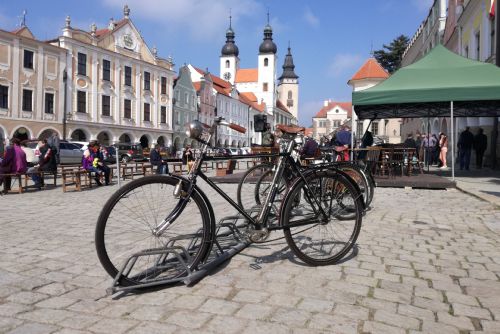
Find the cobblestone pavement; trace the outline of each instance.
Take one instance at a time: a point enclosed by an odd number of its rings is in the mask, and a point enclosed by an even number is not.
[[[105,295],[105,290],[112,282],[98,263],[93,241],[95,222],[105,199],[115,190],[116,186],[63,194],[60,188],[20,195],[15,194],[0,197],[0,333],[192,333],[369,333],[500,333],[500,237],[488,227],[500,223],[500,212],[487,203],[456,190],[442,191],[392,189],[377,189],[372,210],[364,217],[362,230],[355,253],[339,265],[313,268],[303,265],[294,257],[283,240],[261,245],[251,246],[193,287],[177,286],[140,294],[131,294],[115,299]],[[233,212],[217,196],[208,196],[214,200],[217,218]],[[223,185],[228,192],[235,193],[236,185]]]

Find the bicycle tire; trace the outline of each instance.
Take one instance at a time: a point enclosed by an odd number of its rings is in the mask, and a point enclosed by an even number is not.
[[[238,205],[246,211],[250,210],[253,206],[260,205],[259,199],[256,195],[256,185],[260,178],[265,172],[274,168],[274,165],[269,163],[262,163],[252,167],[245,172],[244,176],[239,180],[237,191],[237,199]]]
[[[355,164],[349,162],[345,163],[338,163],[338,168],[350,176],[358,185],[363,195],[364,203],[366,208],[369,206],[373,198],[373,188],[372,188],[369,180],[364,172],[360,167]]]
[[[214,224],[210,209],[202,192],[195,187],[189,202],[180,215],[167,229],[161,237],[157,237],[152,234],[152,229],[156,226],[173,211],[180,200],[173,197],[173,189],[179,183],[179,178],[167,175],[156,175],[141,178],[130,182],[116,191],[104,206],[99,216],[95,232],[95,242],[98,257],[104,269],[111,277],[115,278],[127,259],[137,252],[154,249],[161,250],[173,245],[183,247],[185,251],[179,253],[190,270],[195,269],[209,254],[213,238]],[[120,285],[127,286],[139,284],[145,279],[162,280],[180,277],[186,273],[186,267],[182,266],[173,253],[165,253],[160,261],[159,255],[138,258],[131,271],[126,277],[122,275],[118,281]],[[163,268],[159,268],[156,264],[160,264]]]
[[[294,254],[308,265],[319,266],[334,264],[343,258],[353,247],[360,232],[362,221],[362,209],[363,205],[361,196],[355,186],[341,173],[327,170],[311,172],[306,177],[306,182],[301,178],[296,180],[287,194],[283,203],[280,220],[287,243]],[[338,210],[343,210],[339,202],[352,201],[350,205],[354,206],[355,215],[350,219],[338,219],[339,214]],[[321,220],[316,203],[320,203],[328,216]],[[299,194],[309,199],[299,201],[300,205],[296,206],[296,198]],[[334,234],[343,234],[342,240]],[[344,206],[349,205],[344,202]],[[316,236],[319,240],[315,240]]]

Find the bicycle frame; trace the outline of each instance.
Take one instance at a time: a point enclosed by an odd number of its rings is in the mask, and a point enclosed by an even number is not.
[[[211,139],[217,125],[225,125],[222,119],[217,119],[210,128],[208,140],[203,140],[199,138],[194,138],[202,143],[201,154],[197,157],[188,174],[187,177],[179,177],[179,182],[173,193],[180,198],[179,202],[170,215],[163,220],[152,232],[159,237],[165,229],[180,215],[186,206],[196,185],[197,177],[201,177],[205,182],[221,196],[246,219],[256,230],[267,229],[267,221],[276,195],[278,191],[279,183],[286,167],[290,165],[298,177],[305,181],[305,176],[302,172],[299,166],[292,157],[293,148],[297,145],[296,139],[292,139],[288,141],[284,152],[280,152],[276,170],[271,185],[271,190],[267,195],[263,205],[256,219],[252,218],[249,214],[232,199],[219,187],[201,170],[202,162],[209,160],[220,160],[215,158],[207,159],[206,155],[210,140]],[[323,217],[327,216],[323,209],[313,196],[320,213]],[[182,186],[187,184],[188,188],[184,191]],[[305,182],[308,192],[310,192],[309,185]],[[280,223],[275,229],[283,228]]]

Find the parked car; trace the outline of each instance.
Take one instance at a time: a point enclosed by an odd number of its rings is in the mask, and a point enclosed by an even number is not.
[[[61,140],[59,150],[60,164],[80,164],[83,156],[83,152],[78,145]],[[27,149],[33,150],[34,154],[27,154],[28,164],[33,165],[37,164],[38,160],[39,152],[37,152],[37,148],[38,140],[30,140],[23,142]]]
[[[240,149],[238,148],[229,148],[228,150],[230,155],[240,155],[242,154]]]
[[[118,148],[118,154],[120,157],[121,161],[125,163],[133,160],[136,161],[145,161],[146,159],[143,153],[143,149],[140,143],[120,143],[112,145],[116,148]]]

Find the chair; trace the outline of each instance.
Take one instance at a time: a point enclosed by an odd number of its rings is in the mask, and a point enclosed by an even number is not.
[[[371,148],[367,150],[366,161],[366,170],[370,172],[373,176],[374,175],[378,172],[378,166],[380,158],[381,150],[377,148]]]
[[[394,178],[396,175],[396,171],[399,171],[401,176],[403,176],[404,164],[405,154],[404,150],[398,149],[393,149],[390,158],[389,164],[390,172],[390,176],[391,174]]]
[[[378,175],[383,176],[385,176],[389,177],[392,173],[392,156],[394,152],[393,150],[381,150],[380,154],[380,158],[378,166]]]

